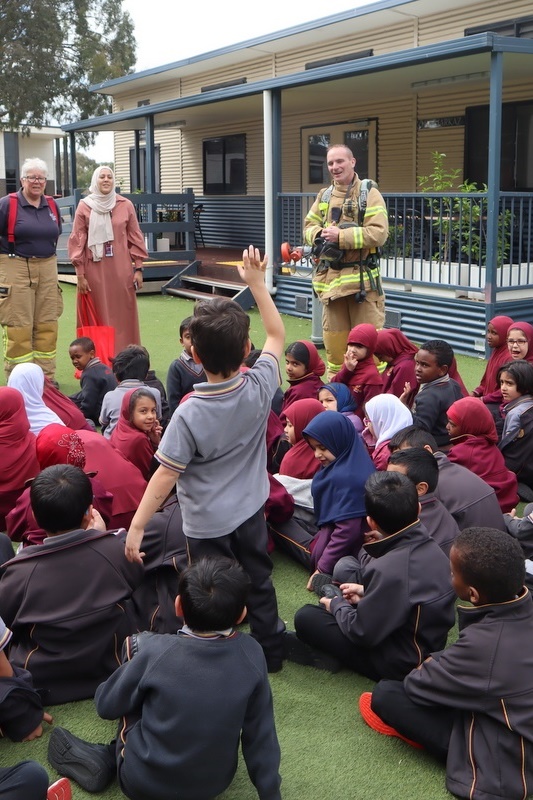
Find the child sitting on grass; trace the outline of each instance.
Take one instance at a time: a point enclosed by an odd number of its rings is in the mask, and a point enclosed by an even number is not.
[[[94,343],[89,337],[81,337],[72,341],[69,348],[69,355],[75,369],[81,371],[80,382],[80,391],[69,397],[83,412],[85,418],[92,421],[96,427],[98,423],[103,399],[106,393],[116,388],[117,382],[112,370],[97,357]]]
[[[237,563],[225,558],[200,560],[183,571],[180,577],[175,613],[185,621],[177,635],[142,635],[128,639],[124,650],[132,658],[122,665],[114,676],[99,687],[95,699],[96,709],[103,718],[113,720],[122,717],[116,741],[106,746],[85,742],[63,728],[56,727],[50,736],[48,759],[57,772],[73,779],[89,792],[102,792],[116,775],[124,796],[132,799],[167,800],[172,797],[213,798],[228,790],[236,771],[240,744],[250,777],[260,799],[280,800],[280,751],[275,728],[271,694],[263,651],[250,635],[233,630],[245,617],[250,580]]]
[[[368,478],[365,488],[365,500],[369,532],[365,534],[364,557],[360,560],[354,582],[343,583],[337,591],[321,597],[320,606],[306,605],[297,612],[294,619],[296,634],[286,633],[287,657],[297,663],[334,671],[343,665],[374,680],[386,677],[400,680],[434,649],[445,645],[448,632],[454,621],[454,594],[450,582],[448,560],[420,523],[418,517],[419,504],[416,489],[407,476],[385,472],[376,472]]]
[[[309,398],[316,399],[319,391],[323,384],[321,377],[325,371],[325,365],[320,356],[316,347],[312,342],[301,340],[289,345],[285,351],[286,370],[289,387],[285,392],[281,411],[281,417],[284,422],[286,409],[294,402],[299,399]]]
[[[533,365],[525,360],[513,360],[502,366],[498,374],[503,402],[500,412],[504,419],[502,434],[498,447],[502,451],[507,468],[516,474],[518,482],[518,492],[520,497],[527,502],[533,502]]]
[[[99,420],[104,436],[109,439],[120,417],[123,396],[128,391],[136,388],[147,387],[156,401],[157,417],[160,421],[162,417],[162,399],[160,391],[152,386],[148,387],[146,382],[150,368],[150,361],[148,352],[145,347],[138,345],[131,345],[118,353],[113,360],[113,372],[118,382],[116,388],[105,395],[103,402]]]
[[[191,350],[192,345],[190,333],[191,315],[182,320],[179,329],[179,340],[183,349],[179,357],[170,364],[167,375],[167,385],[168,401],[170,409],[170,415],[172,415],[182,399],[193,390],[194,384],[204,382],[206,378],[202,365],[194,361]]]
[[[364,427],[361,419],[356,414],[356,402],[354,397],[348,386],[342,383],[330,383],[319,389],[318,398],[326,411],[338,411],[348,418],[352,423],[358,433],[362,432]]]
[[[497,799],[520,800],[530,795],[533,785],[533,761],[530,756],[533,748],[533,605],[529,591],[524,585],[524,558],[520,545],[507,534],[491,528],[471,528],[463,531],[455,542],[450,555],[453,588],[461,600],[469,602],[467,606],[458,606],[459,640],[443,651],[434,653],[401,682],[385,680],[359,699],[362,718],[376,731],[422,745],[431,755],[446,763],[446,787],[456,796],[473,800]]]
[[[449,461],[461,464],[475,473],[493,487],[503,513],[509,512],[519,503],[516,475],[507,468],[502,454],[497,445],[498,437],[494,420],[488,408],[476,397],[465,397],[454,402],[447,411],[448,421],[447,428],[452,446],[448,453]]]
[[[364,415],[364,404],[371,398],[383,392],[383,380],[376,367],[374,356],[377,339],[377,332],[374,326],[368,323],[363,323],[352,328],[348,337],[346,351],[344,355],[344,364],[340,371],[332,379],[332,383],[343,383],[350,388],[356,403],[356,409],[355,414],[363,421]]]
[[[156,402],[152,393],[148,388],[129,390],[123,397],[120,417],[110,439],[110,443],[125,458],[138,468],[145,480],[149,480],[157,465],[154,460],[154,455],[161,440],[162,428],[157,417]]]
[[[423,343],[415,356],[415,371],[416,379],[419,385],[418,391],[410,408],[413,416],[413,424],[424,428],[433,435],[439,448],[447,448],[450,442],[447,430],[447,410],[453,402],[463,396],[460,385],[450,377],[449,372],[454,360],[454,352],[450,345],[444,340],[431,340]],[[410,395],[412,388],[410,383],[406,383],[404,391],[400,399],[407,404],[407,399]]]

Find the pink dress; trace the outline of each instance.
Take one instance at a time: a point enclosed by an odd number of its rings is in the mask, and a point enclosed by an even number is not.
[[[141,344],[132,261],[135,266],[142,266],[142,260],[148,258],[143,236],[138,223],[134,206],[128,199],[117,194],[116,203],[111,215],[114,238],[112,245],[113,256],[104,256],[100,262],[94,262],[87,244],[89,221],[91,210],[82,200],[77,207],[72,232],[69,239],[69,256],[78,276],[85,276],[88,282],[100,324],[115,327],[115,354],[124,349],[128,344]]]

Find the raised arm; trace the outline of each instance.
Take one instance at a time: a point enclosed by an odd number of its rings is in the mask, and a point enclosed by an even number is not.
[[[264,275],[268,261],[267,255],[261,260],[259,250],[251,245],[243,251],[243,265],[238,267],[240,275],[250,289],[258,307],[266,334],[266,339],[263,349],[274,354],[279,360],[284,352],[285,330],[281,317],[265,284]]]

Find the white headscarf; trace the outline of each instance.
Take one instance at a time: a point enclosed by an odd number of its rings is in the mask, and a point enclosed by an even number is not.
[[[378,446],[383,442],[390,440],[395,434],[404,428],[413,424],[411,411],[402,403],[396,395],[386,393],[381,395],[375,396],[365,403],[365,414],[372,424],[376,441],[376,446]]]
[[[92,209],[89,219],[88,240],[88,246],[91,251],[93,261],[101,261],[105,243],[113,240],[114,236],[110,213],[116,204],[115,179],[113,171],[109,167],[101,166],[95,169],[92,176],[90,187],[90,194],[82,200]],[[98,179],[103,169],[111,171],[113,178],[113,186],[111,192],[106,195],[101,193],[98,187]]]
[[[21,363],[14,367],[8,378],[8,386],[21,392],[23,397],[31,432],[36,435],[46,426],[52,423],[64,425],[63,421],[50,409],[46,406],[43,400],[44,380],[44,373],[39,365],[32,363]]]

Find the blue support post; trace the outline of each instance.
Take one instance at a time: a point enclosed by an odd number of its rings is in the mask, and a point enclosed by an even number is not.
[[[486,318],[486,325],[495,316],[496,302],[496,284],[498,260],[498,247],[500,192],[502,98],[503,90],[503,52],[492,52],[490,68],[489,130],[488,163],[487,216],[487,246],[485,294]]]

